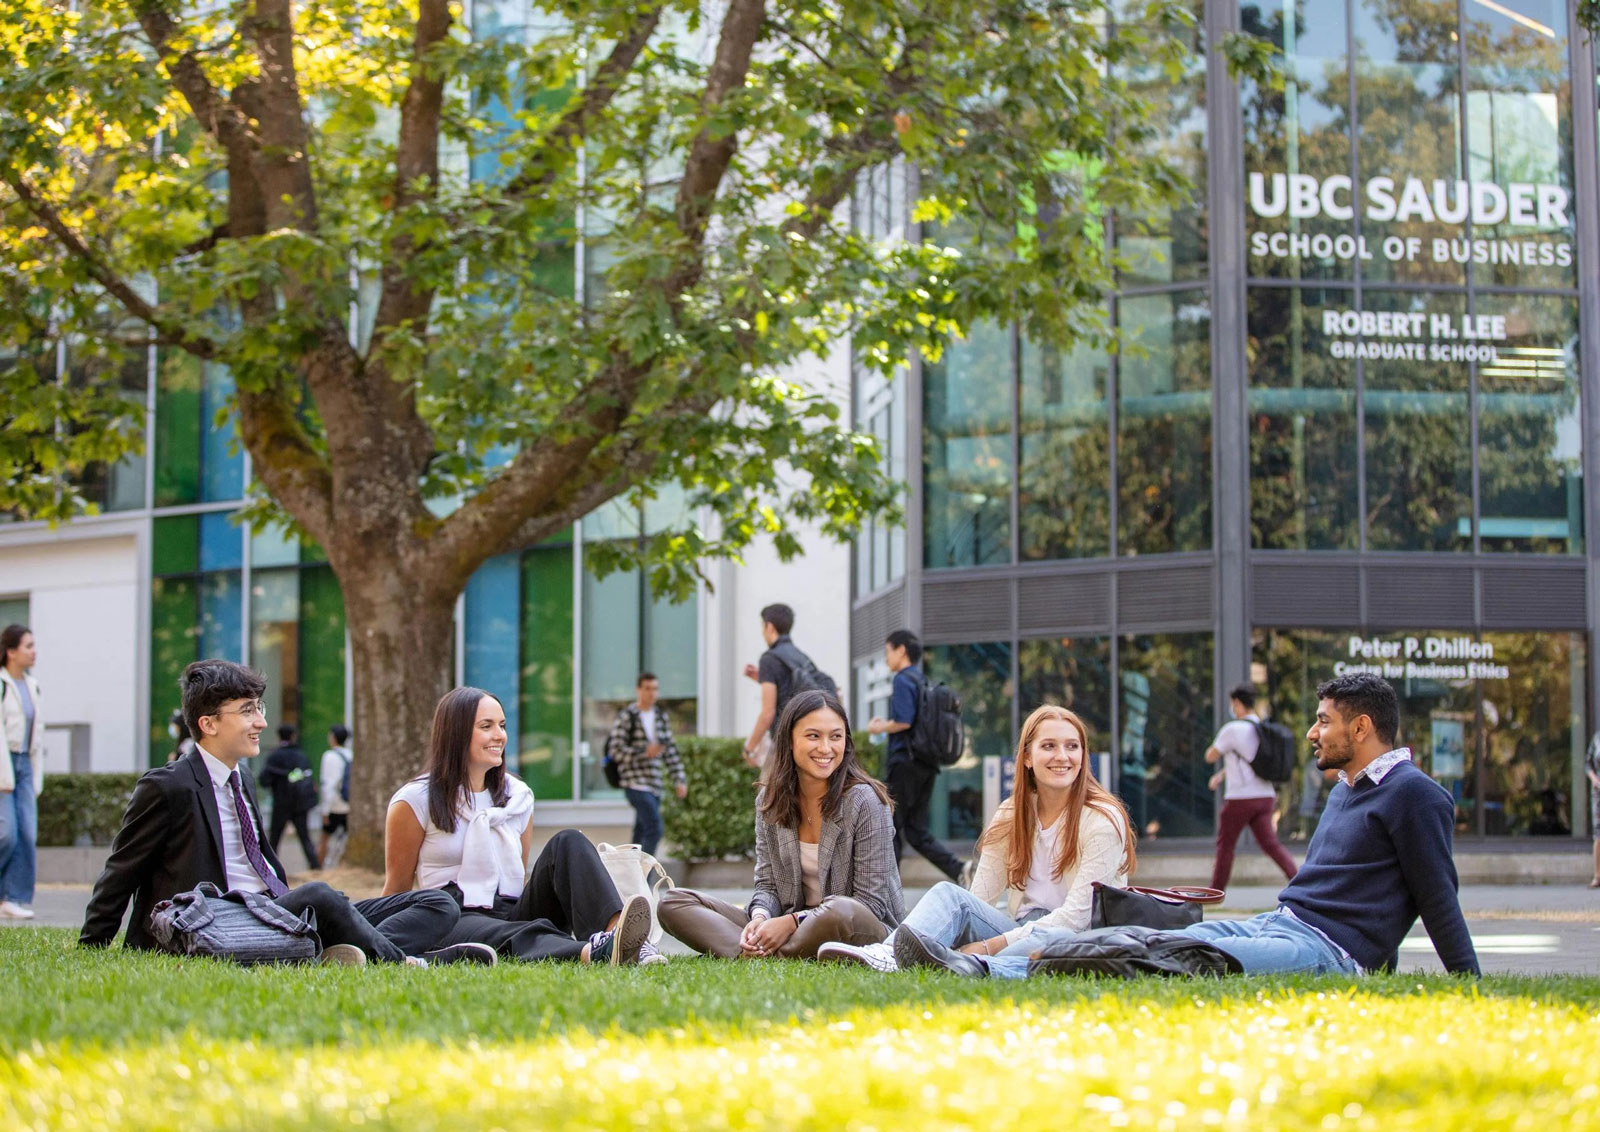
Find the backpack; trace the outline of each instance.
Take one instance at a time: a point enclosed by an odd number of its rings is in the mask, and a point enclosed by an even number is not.
[[[959,761],[964,751],[964,728],[961,715],[962,705],[959,696],[945,684],[932,682],[924,675],[919,689],[915,718],[907,733],[910,751],[916,760],[928,766],[948,767]]]
[[[821,671],[807,655],[791,644],[792,652],[777,652],[778,657],[788,669],[791,677],[789,699],[799,692],[814,689],[838,697],[838,685],[831,676]],[[784,704],[779,706],[779,713],[787,704],[787,699]]]
[[[344,763],[339,790],[340,798],[342,802],[348,803],[350,799],[351,775],[352,759],[348,756],[343,756]]]
[[[1294,733],[1281,722],[1253,720],[1258,738],[1258,750],[1250,766],[1255,775],[1267,783],[1280,784],[1289,782],[1296,766]]]
[[[158,903],[150,914],[148,926],[152,937],[168,952],[229,959],[242,964],[309,962],[321,951],[313,910],[299,916],[262,894],[236,890],[223,894],[212,882],[202,882],[198,887]]]
[[[602,750],[602,772],[606,782],[612,789],[620,789],[622,785],[619,767],[613,756],[613,734],[607,733]]]

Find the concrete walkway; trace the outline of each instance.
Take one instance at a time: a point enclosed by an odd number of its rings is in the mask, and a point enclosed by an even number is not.
[[[1600,892],[1580,885],[1467,885],[1462,888],[1461,899],[1485,973],[1600,975]],[[33,925],[78,928],[91,890],[88,885],[43,885],[37,892]],[[1244,886],[1230,889],[1227,902],[1207,914],[1213,917],[1242,917],[1274,907],[1279,886]],[[1443,970],[1420,923],[1401,947],[1400,971],[1436,972]],[[720,888],[706,891],[739,904],[748,899],[749,889]],[[664,936],[662,950],[671,955],[688,955],[686,947]],[[925,893],[926,888],[907,888],[905,894],[908,909]],[[26,927],[14,921],[0,921],[5,926]]]

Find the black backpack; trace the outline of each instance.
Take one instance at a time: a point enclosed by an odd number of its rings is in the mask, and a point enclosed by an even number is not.
[[[1284,724],[1274,721],[1253,721],[1258,737],[1258,747],[1254,760],[1249,764],[1256,776],[1269,783],[1280,784],[1289,782],[1296,766],[1294,733]]]
[[[604,741],[602,753],[602,772],[606,782],[612,789],[620,789],[622,785],[619,767],[613,756],[613,736],[608,732]]]
[[[915,717],[908,733],[908,742],[911,753],[916,760],[928,766],[948,767],[959,761],[964,751],[964,729],[961,714],[962,707],[960,697],[945,684],[932,682],[924,675],[919,690]]]
[[[351,771],[352,760],[346,755],[344,763],[339,791],[341,801],[348,803],[350,799]]]
[[[777,656],[789,669],[791,680],[788,699],[802,691],[816,689],[833,696],[838,697],[838,686],[832,677],[820,670],[806,654],[791,644],[787,650],[777,652]]]

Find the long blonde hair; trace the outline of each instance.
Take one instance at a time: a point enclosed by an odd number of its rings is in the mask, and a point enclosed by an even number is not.
[[[1010,819],[994,821],[979,842],[983,849],[1005,845],[1008,886],[1019,890],[1025,885],[1032,867],[1032,855],[1037,826],[1037,789],[1033,773],[1025,760],[1045,721],[1065,721],[1078,732],[1082,750],[1081,771],[1070,786],[1058,856],[1052,876],[1059,878],[1075,865],[1078,858],[1080,821],[1085,806],[1094,806],[1121,828],[1125,851],[1123,872],[1131,875],[1136,869],[1135,833],[1125,806],[1093,777],[1089,762],[1089,746],[1086,726],[1074,712],[1056,705],[1044,705],[1034,710],[1024,723],[1017,746]]]

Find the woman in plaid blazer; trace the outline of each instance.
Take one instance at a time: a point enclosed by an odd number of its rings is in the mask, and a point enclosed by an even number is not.
[[[905,914],[894,849],[891,805],[886,788],[862,769],[856,756],[845,709],[835,695],[811,688],[793,695],[780,719],[771,760],[757,799],[755,893],[743,909],[690,888],[664,893],[657,912],[666,931],[699,952],[725,958],[814,957],[819,946],[832,940],[865,945],[883,940]]]

